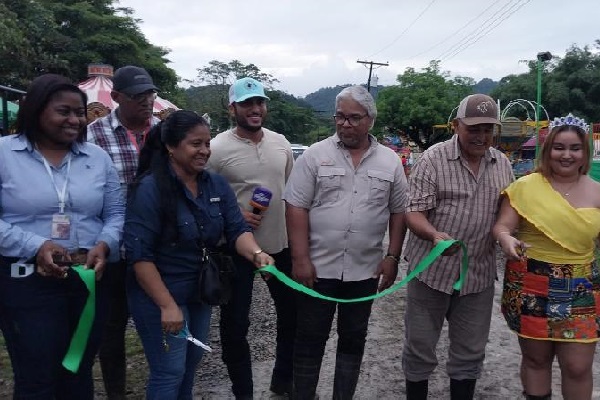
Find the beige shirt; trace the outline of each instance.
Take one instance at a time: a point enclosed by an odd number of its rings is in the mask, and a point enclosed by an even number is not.
[[[262,127],[263,137],[257,144],[236,135],[233,130],[228,130],[217,135],[211,142],[211,156],[208,162],[208,169],[224,176],[231,186],[237,198],[240,207],[250,211],[249,201],[256,186],[262,186],[268,188],[272,193],[272,198],[267,210],[262,213],[263,218],[258,229],[253,232],[258,243],[264,251],[274,254],[279,252],[288,247],[288,241],[285,223],[285,207],[282,198],[282,193],[293,165],[293,157],[290,143],[284,136]]]
[[[468,274],[460,294],[478,293],[492,286],[496,278],[496,248],[490,231],[496,219],[499,203],[500,193],[515,179],[509,160],[498,150],[491,148],[487,151],[481,161],[478,175],[474,176],[466,161],[462,158],[456,134],[452,139],[435,145],[424,152],[415,165],[409,177],[410,194],[407,212],[416,211],[425,212],[430,223],[440,232],[445,232],[455,239],[463,241],[468,249],[469,265]],[[432,288],[449,294],[453,291],[452,286],[459,277],[460,264],[462,251],[454,255],[441,257],[428,269],[419,275],[418,279]],[[409,272],[433,247],[433,243],[419,238],[411,232],[407,243],[405,256],[409,263]]]
[[[368,279],[373,276],[382,257],[382,241],[388,225],[390,214],[404,212],[407,199],[407,181],[399,157],[390,149],[377,143],[374,137],[370,136],[371,144],[355,170],[349,151],[345,150],[336,134],[311,146],[296,162],[284,193],[284,198],[288,204],[309,210],[309,243],[311,260],[316,269],[318,278],[339,279],[345,281],[356,281]]]

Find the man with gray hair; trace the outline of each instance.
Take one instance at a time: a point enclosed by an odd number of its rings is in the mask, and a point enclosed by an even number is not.
[[[292,256],[292,273],[296,280],[324,295],[346,299],[369,296],[392,285],[397,275],[399,258],[406,230],[404,213],[407,200],[407,182],[399,157],[390,149],[378,143],[368,131],[373,127],[377,112],[373,98],[366,89],[360,86],[350,86],[336,96],[335,126],[336,134],[311,146],[297,161],[289,178],[284,194],[287,226]],[[372,301],[337,304],[301,294],[297,300],[298,321],[294,348],[293,399],[314,399],[322,360],[336,308],[338,312],[337,326],[338,340],[333,395],[333,399],[350,399],[354,395],[362,361]],[[381,245],[389,225],[389,244],[385,255]]]

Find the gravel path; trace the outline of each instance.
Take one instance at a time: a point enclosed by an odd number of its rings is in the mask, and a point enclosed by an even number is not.
[[[404,287],[391,295],[375,301],[371,317],[366,349],[355,399],[398,399],[405,397],[404,378],[401,365],[401,358],[404,324],[403,320],[406,292]],[[476,399],[520,399],[521,386],[519,376],[520,355],[516,335],[509,331],[500,312],[501,280],[496,285],[496,295],[484,372],[476,387]],[[255,399],[269,399],[268,387],[274,355],[275,323],[274,309],[266,285],[257,278],[255,285],[251,319],[250,340],[252,350],[255,391]],[[197,397],[204,399],[233,399],[226,371],[220,359],[218,332],[218,309],[212,319],[211,343],[215,351],[204,358],[198,372]],[[438,345],[439,366],[430,380],[430,399],[449,399],[449,381],[444,371],[448,346],[446,326]],[[318,390],[321,399],[331,398],[335,356],[336,335],[334,327],[327,345]],[[594,364],[594,374],[595,378],[593,399],[600,399],[600,357],[597,351]],[[558,365],[555,361],[553,399],[561,399]],[[500,280],[503,274],[503,260],[498,258]],[[406,268],[401,268],[404,277]]]

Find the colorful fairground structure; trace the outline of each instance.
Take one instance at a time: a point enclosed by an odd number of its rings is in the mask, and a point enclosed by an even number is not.
[[[78,84],[79,88],[83,90],[88,96],[88,124],[96,119],[109,114],[112,109],[116,108],[118,104],[112,100],[111,95],[112,86],[113,66],[102,64],[88,64],[88,79]],[[171,112],[179,109],[177,106],[167,100],[157,96],[154,104],[153,111],[156,116],[163,119]]]

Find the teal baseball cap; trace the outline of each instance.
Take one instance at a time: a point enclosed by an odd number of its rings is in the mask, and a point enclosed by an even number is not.
[[[269,100],[269,98],[265,94],[263,85],[258,81],[254,79],[249,77],[245,77],[237,80],[230,86],[229,93],[229,103],[230,105],[236,102],[242,102],[250,98],[255,97],[260,97]]]

